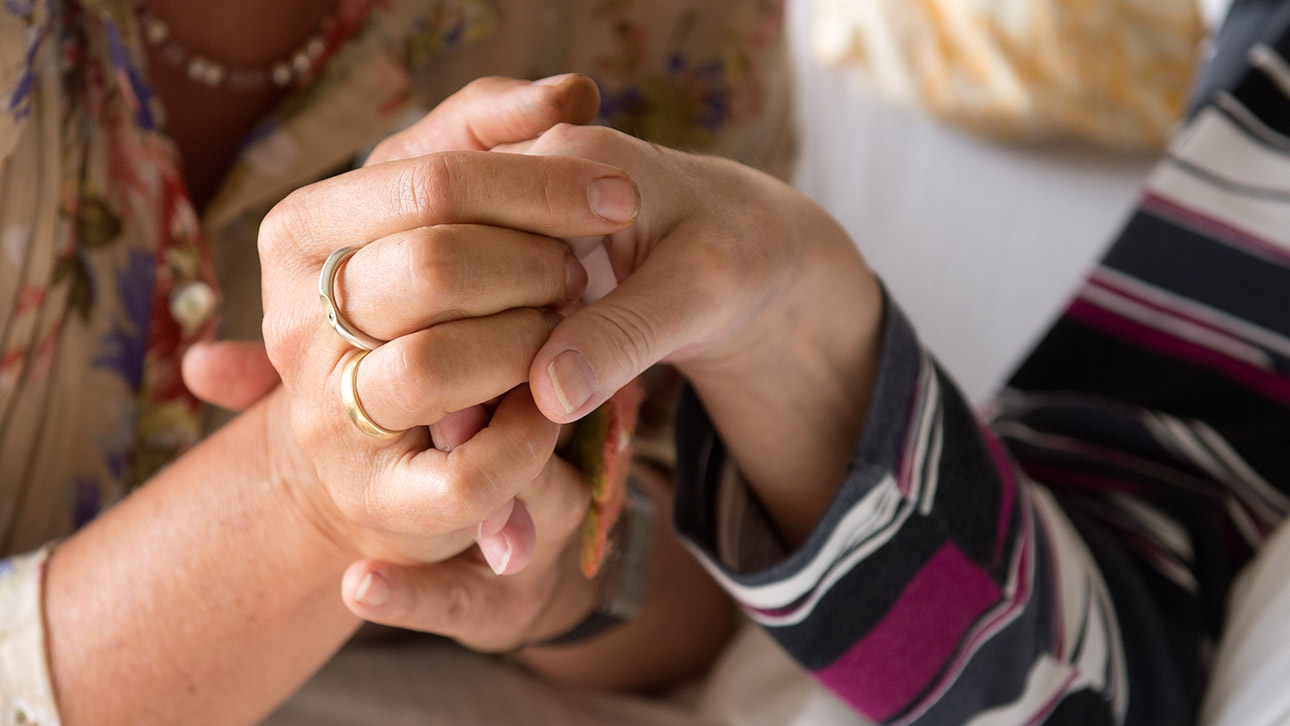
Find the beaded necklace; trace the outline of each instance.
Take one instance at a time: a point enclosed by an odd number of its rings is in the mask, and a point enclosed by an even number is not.
[[[371,0],[342,0],[334,11],[323,18],[315,32],[293,51],[276,61],[257,67],[231,66],[185,48],[175,41],[168,23],[153,13],[145,2],[136,3],[136,12],[144,38],[163,62],[183,71],[190,80],[212,88],[222,88],[242,92],[256,92],[268,88],[286,88],[300,85],[314,75],[341,44],[359,28],[374,4]]]

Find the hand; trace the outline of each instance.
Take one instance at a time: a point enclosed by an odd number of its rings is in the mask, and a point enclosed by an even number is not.
[[[585,77],[569,74],[532,83],[504,78],[480,78],[443,102],[415,125],[382,141],[369,155],[366,166],[426,154],[457,149],[486,150],[499,143],[530,138],[560,122],[583,123],[595,116],[599,98],[595,84]],[[230,410],[243,410],[280,384],[280,377],[270,363],[262,342],[223,341],[196,345],[185,356],[182,373],[189,388],[204,401]],[[523,568],[534,545],[532,523],[521,501],[517,506],[504,504],[500,524],[496,513],[490,518],[496,531],[480,544],[493,563],[513,570]],[[468,428],[472,433],[482,425],[483,408],[475,407],[449,414],[429,431],[440,449],[450,448],[448,441],[464,442],[470,436],[459,433]]]
[[[532,519],[522,503],[517,505],[521,527],[535,532],[534,554],[528,566],[518,573],[501,576],[487,550],[498,542],[499,528],[510,518],[514,529],[514,515],[506,512],[480,525],[479,550],[470,550],[440,563],[406,566],[370,559],[352,563],[342,581],[342,596],[349,610],[363,619],[390,626],[435,633],[454,638],[467,647],[484,652],[508,651],[564,633],[589,613],[596,602],[598,584],[583,577],[579,566],[580,526],[591,495],[581,472],[558,457],[552,457],[531,488],[537,495],[530,500]],[[456,432],[458,445],[478,432],[465,426]]]
[[[880,288],[845,232],[822,209],[777,180],[729,161],[663,149],[607,129],[561,125],[532,141],[504,148],[525,153],[567,155],[609,163],[632,175],[642,194],[641,214],[630,227],[606,236],[570,240],[580,258],[602,246],[608,256],[616,289],[561,322],[535,357],[529,375],[537,406],[553,421],[568,422],[583,416],[648,367],[661,360],[674,362],[695,387],[742,470],[790,543],[803,541],[828,504],[858,442],[875,375],[882,306]],[[607,287],[594,279],[591,288]]]
[[[549,333],[554,316],[540,311],[580,295],[586,275],[560,238],[604,234],[623,228],[636,215],[636,189],[620,171],[595,162],[473,152],[454,152],[377,164],[298,190],[273,209],[260,228],[267,350],[287,389],[292,430],[305,455],[284,453],[294,479],[339,540],[354,543],[356,554],[404,564],[437,560],[462,549],[462,539],[437,536],[470,531],[535,481],[550,460],[558,428],[539,414],[524,383],[532,357]],[[365,437],[350,423],[339,402],[339,375],[352,349],[328,328],[316,302],[316,281],[322,261],[333,249],[362,245],[337,276],[337,300],[353,325],[387,342],[364,359],[356,381],[368,416],[386,428],[408,431],[388,443]],[[446,414],[501,396],[489,426],[450,453],[431,449],[425,426],[441,421]],[[328,496],[317,497],[320,487],[308,485],[315,471]]]
[[[642,611],[638,618],[585,641],[544,648],[541,644],[566,632],[585,619],[599,599],[602,582],[584,579],[578,563],[579,524],[587,503],[585,486],[570,486],[580,480],[580,473],[563,464],[547,469],[550,477],[570,477],[568,486],[551,480],[542,487],[582,493],[576,506],[562,506],[544,494],[534,505],[534,518],[538,521],[539,543],[531,565],[519,574],[496,577],[473,550],[441,563],[406,567],[371,561],[355,562],[344,575],[344,600],[354,614],[377,623],[443,634],[473,649],[487,652],[514,651],[517,658],[549,680],[586,687],[654,691],[669,688],[703,673],[726,644],[738,620],[729,598],[682,544],[670,526],[671,483],[651,467],[638,468],[634,474],[644,493],[652,498],[658,512]],[[375,590],[380,600],[360,602],[355,595],[369,596]]]
[[[494,77],[481,77],[447,99],[412,126],[381,141],[368,156],[364,165],[400,160],[433,153],[458,150],[488,150],[497,145],[534,138],[559,123],[583,124],[595,117],[600,102],[597,86],[584,76],[565,74],[533,82]],[[194,345],[183,358],[182,372],[186,386],[203,402],[239,412],[263,397],[280,383],[280,377],[270,363],[262,343],[251,341],[221,341]]]

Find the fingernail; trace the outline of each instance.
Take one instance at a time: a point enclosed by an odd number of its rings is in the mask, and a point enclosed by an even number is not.
[[[367,607],[381,607],[389,601],[391,593],[391,587],[388,581],[381,575],[375,572],[368,572],[359,585],[355,594],[355,599],[358,603]]]
[[[512,557],[512,547],[508,538],[501,533],[479,539],[478,544],[481,552],[491,568],[497,575],[504,575]]]
[[[428,428],[432,441],[435,448],[446,453],[452,452],[452,447],[450,443],[446,442],[437,424],[430,424]]]
[[[584,356],[576,350],[566,350],[558,355],[547,367],[557,396],[566,413],[572,413],[588,401],[597,390],[598,381],[594,370]]]
[[[632,182],[622,177],[604,177],[595,180],[589,185],[588,192],[589,201],[592,211],[604,219],[615,222],[625,222],[636,218],[639,202],[638,190]]]
[[[565,259],[566,282],[565,299],[571,301],[580,298],[586,288],[588,281],[588,275],[585,268],[579,260],[572,254],[566,254]]]
[[[531,85],[544,86],[557,86],[576,74],[570,73],[566,73],[537,80],[531,82]]]
[[[513,497],[478,524],[476,532],[476,541],[495,536],[504,528],[510,518],[515,506],[515,500]]]

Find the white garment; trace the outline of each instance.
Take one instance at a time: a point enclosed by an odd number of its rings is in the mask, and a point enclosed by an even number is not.
[[[537,678],[503,660],[466,651],[446,641],[425,639],[408,642],[355,644],[343,650],[265,724],[271,726],[469,726],[520,723],[530,726],[863,726],[869,724],[796,665],[761,628],[746,622],[706,677],[664,698],[655,699],[556,686]]]
[[[1290,523],[1283,524],[1239,577],[1230,594],[1228,618],[1201,713],[1200,724],[1218,726],[1270,726],[1290,723],[1290,571]]]

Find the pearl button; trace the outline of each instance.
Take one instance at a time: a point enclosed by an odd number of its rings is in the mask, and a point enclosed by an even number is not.
[[[169,309],[172,317],[186,332],[190,332],[209,320],[216,307],[216,294],[209,284],[201,281],[191,281],[182,284],[173,289],[169,298]]]

